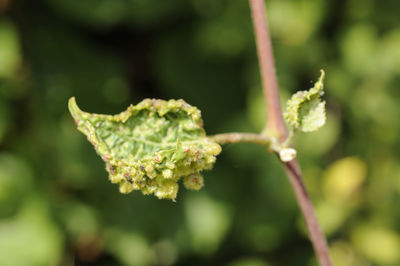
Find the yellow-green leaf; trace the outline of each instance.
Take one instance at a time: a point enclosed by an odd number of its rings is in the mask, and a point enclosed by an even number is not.
[[[315,84],[314,87],[307,91],[300,91],[294,94],[288,102],[285,114],[285,118],[289,125],[291,125],[294,129],[298,129],[304,132],[312,132],[317,130],[324,125],[326,120],[325,103],[321,98],[323,94],[323,87],[324,71],[321,70],[321,75],[319,79]]]
[[[76,104],[75,99],[71,98],[69,102],[69,109],[80,131],[86,135],[88,139],[94,146],[96,151],[106,163],[106,169],[109,174],[109,178],[112,183],[119,183],[121,193],[128,193],[134,190],[141,190],[143,194],[153,194],[159,198],[167,198],[175,200],[178,190],[177,180],[186,176],[190,179],[194,176],[198,176],[198,181],[202,180],[199,175],[200,171],[211,168],[221,150],[220,146],[208,138],[204,130],[200,111],[182,100],[166,100],[146,99],[136,105],[129,106],[127,110],[114,116],[110,115],[92,114],[81,111]],[[202,184],[195,186],[188,186],[192,189],[200,189]]]

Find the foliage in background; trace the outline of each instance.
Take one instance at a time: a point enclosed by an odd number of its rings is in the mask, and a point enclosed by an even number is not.
[[[9,1],[0,2],[0,261],[6,265],[81,265],[228,265],[241,266],[264,265],[315,265],[291,190],[275,159],[260,147],[244,144],[227,146],[213,171],[205,173],[207,184],[200,192],[182,191],[174,203],[136,194],[122,195],[107,182],[107,174],[88,142],[77,133],[65,106],[70,95],[77,96],[83,109],[98,113],[116,113],[129,104],[136,104],[143,98],[182,98],[202,109],[207,133],[227,132],[238,129],[260,131],[265,122],[253,33],[247,0],[174,0],[158,1],[154,0],[72,1],[65,0]],[[327,123],[319,132],[311,135],[297,134],[296,139],[305,178],[323,228],[329,239],[335,266],[396,265],[400,263],[400,214],[397,209],[400,203],[399,121],[400,27],[398,1],[356,0],[271,0],[267,2],[281,90],[286,95],[311,86],[318,70],[323,67],[329,75],[326,81]]]

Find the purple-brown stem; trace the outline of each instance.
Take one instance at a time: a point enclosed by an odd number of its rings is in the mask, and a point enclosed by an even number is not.
[[[279,93],[272,48],[268,24],[266,16],[264,1],[260,0],[250,0],[250,5],[253,21],[254,28],[261,75],[263,87],[264,96],[267,108],[266,110],[268,123],[266,128],[269,134],[274,135],[283,141],[287,136],[287,132],[282,115],[279,97]]]
[[[267,122],[266,129],[270,134],[274,134],[281,141],[285,140],[288,134],[283,118],[280,103],[279,93],[277,79],[275,71],[274,60],[267,19],[265,9],[264,0],[249,0],[252,16],[255,34],[264,95],[266,104],[267,114]],[[318,260],[321,266],[332,266],[327,243],[318,223],[312,204],[303,182],[300,168],[296,159],[290,162],[282,164],[295,193],[296,198],[301,210],[306,223],[310,238]]]

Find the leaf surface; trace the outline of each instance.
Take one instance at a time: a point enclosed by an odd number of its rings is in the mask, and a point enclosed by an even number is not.
[[[91,114],[81,111],[72,97],[69,101],[69,109],[80,131],[86,135],[88,139],[94,146],[96,151],[106,163],[106,169],[109,174],[109,178],[112,183],[119,183],[120,193],[128,193],[134,190],[141,190],[143,194],[153,194],[159,198],[166,198],[175,200],[178,190],[177,182],[181,177],[197,181],[196,185],[187,186],[191,189],[201,189],[203,182],[199,172],[212,167],[221,149],[219,145],[208,138],[204,130],[200,111],[182,100],[171,100],[167,101],[154,99],[146,99],[136,105],[129,106],[126,111],[116,115]]]
[[[323,81],[325,73],[321,69],[321,75],[319,79],[315,84],[314,87],[307,91],[300,91],[296,93],[288,100],[287,104],[287,108],[285,114],[285,118],[289,125],[291,125],[295,129],[299,129],[304,132],[311,132],[316,131],[324,125],[326,120],[325,103],[320,97],[324,94],[323,87]]]

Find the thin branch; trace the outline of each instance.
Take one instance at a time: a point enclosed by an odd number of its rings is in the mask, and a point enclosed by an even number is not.
[[[271,139],[264,135],[252,133],[222,133],[224,134],[219,134],[210,136],[208,137],[220,144],[236,143],[243,142],[254,143],[264,145],[269,145],[272,141]]]
[[[284,140],[287,136],[287,132],[282,115],[279,97],[278,84],[276,74],[273,54],[268,24],[265,9],[264,0],[249,0],[251,9],[255,34],[258,54],[263,87],[265,102],[266,102],[267,120],[266,129],[268,133],[274,135],[281,140]]]
[[[325,238],[321,230],[313,208],[312,203],[303,182],[301,173],[296,159],[290,162],[284,163],[284,169],[295,192],[296,197],[299,205],[303,214],[316,255],[321,266],[331,266],[333,265],[330,258],[328,246]]]
[[[264,0],[249,0],[252,15],[256,38],[264,94],[267,110],[267,132],[274,134],[282,141],[287,138],[287,131],[283,119],[280,104],[278,86],[275,71],[273,54],[272,49],[266,16]],[[332,266],[327,243],[318,223],[312,204],[303,182],[299,165],[296,159],[284,164],[284,168],[294,191],[296,198],[301,210],[306,223],[310,238],[318,260],[321,266]]]

